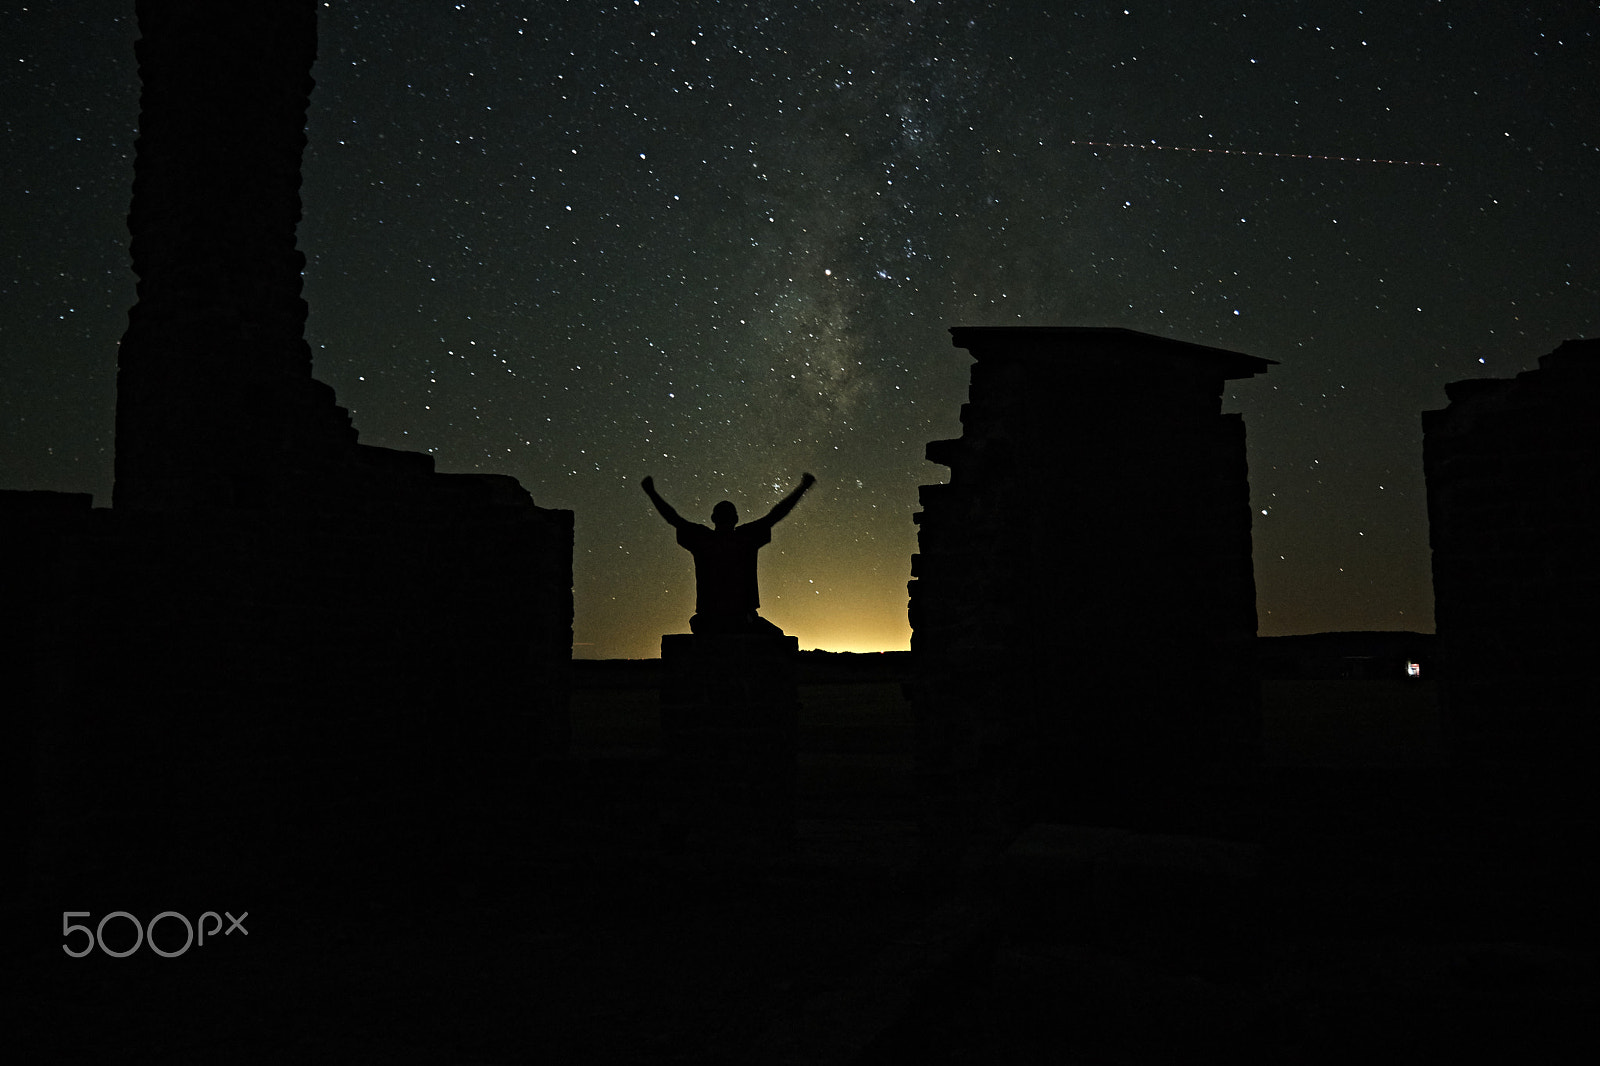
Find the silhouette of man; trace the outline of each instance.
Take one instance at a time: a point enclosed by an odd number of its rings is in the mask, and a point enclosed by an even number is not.
[[[696,613],[689,622],[693,633],[766,633],[781,635],[781,629],[756,614],[759,603],[757,579],[757,552],[771,540],[771,527],[786,516],[817,480],[809,473],[804,474],[800,484],[760,519],[739,526],[736,507],[727,500],[718,503],[710,513],[714,529],[684,519],[656,492],[652,477],[644,477],[641,486],[663,518],[677,530],[677,543],[692,553],[695,561],[696,583]]]

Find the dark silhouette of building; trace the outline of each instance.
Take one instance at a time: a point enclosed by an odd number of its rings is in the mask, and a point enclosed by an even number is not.
[[[1219,411],[1225,381],[1263,373],[1272,361],[1119,329],[1051,327],[956,327],[952,340],[975,357],[961,438],[929,443],[927,457],[952,468],[949,483],[922,488],[919,541],[910,588],[913,676],[906,686],[917,718],[919,766],[935,853],[957,854],[970,831],[1001,835],[1033,818],[1073,818],[1154,813],[1180,798],[1187,781],[1215,766],[1253,761],[1258,736],[1259,700],[1253,660],[1256,621],[1244,428],[1240,416]]]
[[[1600,340],[1569,340],[1514,379],[1472,379],[1447,385],[1448,408],[1422,413],[1444,737],[1454,765],[1483,784],[1494,780],[1517,790],[1591,789],[1595,764],[1600,758],[1600,721],[1596,717],[1597,604],[1600,600],[1600,449],[1595,412],[1600,411]]]
[[[431,456],[363,446],[330,388],[312,378],[295,234],[316,19],[314,0],[223,6],[192,0],[140,0],[138,56],[143,87],[130,226],[139,296],[119,351],[115,509],[92,509],[89,497],[36,492],[0,494],[12,573],[4,606],[9,682],[27,716],[38,876],[60,877],[87,852],[59,826],[132,816],[96,841],[94,862],[115,867],[118,854],[148,856],[202,818],[249,810],[276,822],[327,824],[333,810],[354,810],[363,834],[413,818],[412,847],[471,821],[471,809],[526,787],[535,758],[564,748],[571,638],[572,512],[541,508],[510,476],[436,474]],[[213,873],[246,878],[265,861],[260,834],[217,834]],[[191,888],[205,878],[192,863],[177,872]],[[289,833],[283,847],[304,850],[315,838]]]

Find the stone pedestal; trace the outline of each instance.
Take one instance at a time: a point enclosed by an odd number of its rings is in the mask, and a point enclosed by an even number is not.
[[[672,634],[662,637],[663,682],[661,691],[663,843],[670,849],[722,852],[766,851],[787,846],[793,837],[798,704],[795,675],[798,640],[789,636]]]

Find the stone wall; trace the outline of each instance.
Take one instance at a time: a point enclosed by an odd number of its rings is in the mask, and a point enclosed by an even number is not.
[[[1270,361],[1121,330],[1060,328],[955,328],[954,343],[974,355],[969,401],[962,409],[963,437],[929,444],[927,458],[951,467],[949,484],[924,487],[910,593],[913,677],[907,686],[917,716],[919,769],[934,835],[958,848],[969,830],[1000,835],[1035,817],[1087,816],[1086,805],[1157,804],[1198,768],[1252,761],[1259,729],[1253,650],[1256,625],[1244,432],[1240,417],[1219,412],[1224,382],[1264,372]]]
[[[1423,413],[1424,445],[1443,714],[1448,748],[1457,767],[1480,780],[1498,780],[1518,789],[1587,788],[1600,752],[1600,729],[1596,717],[1596,603],[1600,598],[1600,483],[1600,340],[1572,340],[1539,360],[1539,368],[1510,379],[1475,379],[1447,385],[1448,408]]]
[[[11,578],[4,628],[17,642],[8,683],[21,695],[35,848],[34,874],[80,884],[134,856],[161,854],[177,840],[211,840],[207,821],[255,819],[256,831],[223,833],[203,849],[209,869],[246,881],[272,855],[371,856],[361,847],[317,847],[316,832],[338,821],[363,841],[387,840],[387,854],[420,854],[481,820],[472,812],[522,796],[540,759],[566,747],[572,615],[573,513],[543,508],[510,476],[437,474],[431,456],[363,446],[331,389],[312,378],[295,234],[310,65],[316,50],[314,2],[226,6],[195,0],[140,0],[139,62],[144,85],[130,225],[139,292],[119,354],[115,508],[91,509],[89,498],[37,492],[0,494],[7,545],[28,574]],[[196,883],[201,860],[191,853],[172,875]]]

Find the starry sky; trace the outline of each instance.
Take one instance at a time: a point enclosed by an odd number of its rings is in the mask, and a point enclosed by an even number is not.
[[[300,229],[316,376],[332,385],[367,443],[432,453],[440,470],[513,474],[541,505],[575,510],[576,657],[651,657],[693,610],[692,564],[637,486],[647,473],[683,515],[703,521],[721,498],[756,518],[810,470],[820,481],[762,551],[762,613],[809,647],[859,651],[907,648],[906,597],[918,487],[948,476],[922,456],[927,441],[959,435],[970,357],[949,344],[949,325],[1047,324],[1127,327],[1280,361],[1266,376],[1231,384],[1223,409],[1243,412],[1248,430],[1260,633],[1270,635],[1345,629],[1433,629],[1419,412],[1444,406],[1445,382],[1528,370],[1564,339],[1600,334],[1600,5],[1394,0],[1378,3],[900,0],[778,2],[335,0],[322,5]],[[138,109],[132,0],[7,4],[0,58],[5,137],[0,147],[0,487],[88,492],[110,505],[117,345],[134,292],[125,228]]]

